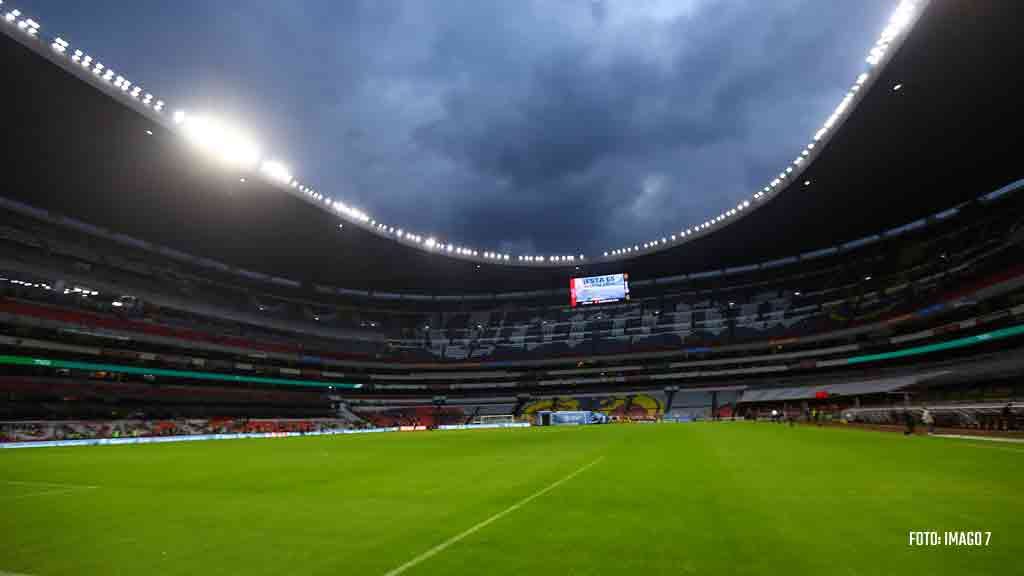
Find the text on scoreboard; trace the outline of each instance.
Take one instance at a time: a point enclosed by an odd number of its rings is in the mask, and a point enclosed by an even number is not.
[[[616,274],[590,277],[570,278],[570,302],[572,306],[616,302],[629,299],[628,274]]]

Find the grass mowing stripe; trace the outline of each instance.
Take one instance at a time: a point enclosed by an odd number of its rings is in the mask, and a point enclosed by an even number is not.
[[[578,469],[570,474],[512,505],[430,549],[416,557],[386,573],[385,576],[396,576],[441,552],[454,544],[534,500],[568,481],[602,461],[604,457],[602,456]]]

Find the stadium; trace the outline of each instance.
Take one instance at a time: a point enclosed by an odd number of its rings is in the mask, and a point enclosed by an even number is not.
[[[365,211],[302,180],[285,163],[256,151],[240,131],[148,92],[7,0],[0,4],[5,118],[0,234],[0,575],[149,573],[310,574],[740,573],[959,574],[1016,573],[1024,547],[1024,432],[1024,169],[1019,157],[1020,8],[1015,2],[900,1],[857,77],[795,158],[743,200],[674,230],[594,252],[522,253],[375,220]]]

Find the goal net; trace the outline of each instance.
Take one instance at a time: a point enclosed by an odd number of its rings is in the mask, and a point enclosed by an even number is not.
[[[480,424],[510,424],[515,422],[515,419],[513,415],[482,415],[476,419],[475,423]]]

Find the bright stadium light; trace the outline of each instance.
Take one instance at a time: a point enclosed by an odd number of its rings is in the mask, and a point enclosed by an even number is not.
[[[69,46],[69,43],[60,37],[56,37],[51,45],[52,49],[61,54],[65,53]]]
[[[245,134],[217,119],[201,116],[189,116],[184,119],[183,126],[183,133],[193,144],[214,156],[222,162],[233,167],[244,168],[252,168],[258,163],[260,154],[258,146]]]
[[[272,160],[266,160],[261,166],[261,171],[266,175],[272,179],[283,184],[291,183],[292,177],[290,169],[284,164],[280,162]]]

